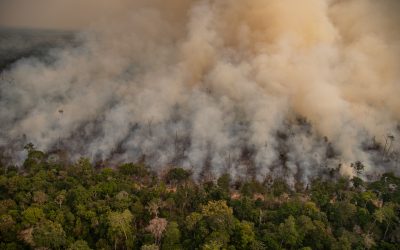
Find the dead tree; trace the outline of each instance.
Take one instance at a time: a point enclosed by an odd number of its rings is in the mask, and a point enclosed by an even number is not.
[[[386,156],[388,156],[390,153],[391,148],[393,144],[393,142],[395,139],[395,137],[393,135],[389,134],[385,137],[385,145],[383,151],[383,160],[385,160]]]

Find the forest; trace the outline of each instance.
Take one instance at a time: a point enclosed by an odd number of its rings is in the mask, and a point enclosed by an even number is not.
[[[309,183],[297,182],[290,187],[284,179],[270,177],[261,182],[254,178],[232,179],[228,172],[215,179],[195,180],[190,171],[177,167],[171,167],[161,173],[153,170],[143,162],[121,164],[115,167],[97,166],[87,159],[82,158],[72,164],[58,155],[37,150],[31,143],[25,147],[28,155],[21,167],[12,166],[3,158],[1,162],[0,189],[0,249],[129,249],[152,250],[194,249],[211,250],[224,249],[228,250],[291,249],[400,249],[400,189],[400,178],[391,173],[384,174],[375,181],[363,181],[361,177],[344,178],[334,169],[329,177],[316,177]],[[358,163],[354,165],[360,175],[363,170]]]
[[[224,0],[0,0],[0,250],[98,249],[103,250],[191,250],[332,249],[337,250],[400,249],[400,0],[248,0],[244,1]]]

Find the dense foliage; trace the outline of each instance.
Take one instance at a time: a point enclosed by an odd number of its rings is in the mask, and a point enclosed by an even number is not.
[[[305,186],[298,183],[291,188],[281,179],[259,182],[255,180],[232,180],[227,173],[214,181],[193,182],[189,171],[179,168],[172,168],[164,174],[156,174],[143,164],[126,164],[113,168],[95,167],[86,159],[81,159],[73,164],[67,164],[54,154],[47,154],[36,150],[32,145],[27,145],[28,156],[21,168],[10,167],[2,161],[0,180],[0,249],[164,249],[168,250],[181,249],[227,250],[253,249],[400,249],[400,189],[400,179],[391,174],[385,174],[375,182],[365,182],[360,178],[345,179],[334,175],[330,179],[318,178]]]

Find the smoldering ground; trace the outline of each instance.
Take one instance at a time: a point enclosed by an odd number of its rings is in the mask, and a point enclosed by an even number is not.
[[[2,15],[0,21],[4,25],[76,30],[80,45],[50,50],[45,58],[32,56],[19,60],[2,72],[0,99],[1,145],[18,154],[11,146],[31,142],[44,151],[60,148],[69,152],[75,157],[87,156],[96,161],[107,159],[113,162],[144,160],[156,169],[177,165],[192,169],[196,176],[207,174],[216,176],[227,171],[233,176],[245,176],[251,172],[260,179],[268,175],[285,177],[289,182],[295,178],[306,181],[314,176],[325,173],[341,164],[341,174],[353,175],[352,162],[361,161],[366,167],[366,176],[385,171],[398,171],[400,101],[398,97],[400,82],[400,61],[399,2],[395,0],[380,1],[366,0],[260,0],[238,1],[229,0],[115,1],[49,1],[41,0],[36,2],[20,0],[11,3],[3,0],[0,4],[12,14]],[[31,14],[23,15],[25,9],[30,9]]]

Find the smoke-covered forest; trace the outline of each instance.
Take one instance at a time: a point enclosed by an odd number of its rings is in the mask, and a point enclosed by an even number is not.
[[[307,249],[399,249],[400,235],[399,179],[400,173],[400,31],[400,1],[396,0],[167,0],[0,0],[0,249],[11,249]]]
[[[268,175],[285,178],[292,185],[296,179],[306,182],[341,165],[341,174],[351,177],[355,174],[351,164],[360,160],[365,167],[364,178],[373,179],[386,172],[399,173],[400,154],[399,133],[399,98],[400,60],[399,1],[342,0],[253,0],[242,2],[227,0],[218,1],[204,0],[148,0],[84,1],[17,0],[0,2],[0,25],[7,27],[0,34],[2,64],[0,86],[0,146],[17,165],[27,156],[23,146],[31,142],[43,151],[62,149],[68,152],[72,161],[86,156],[93,162],[107,161],[112,165],[139,161],[145,154],[147,163],[156,171],[162,171],[166,166],[173,165],[192,171],[195,179],[207,173],[217,177],[227,170],[234,179],[246,177],[250,168],[260,181]]]

